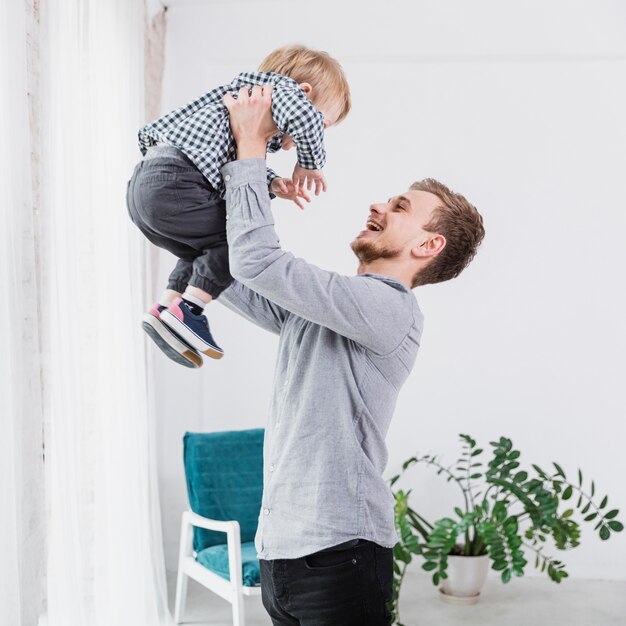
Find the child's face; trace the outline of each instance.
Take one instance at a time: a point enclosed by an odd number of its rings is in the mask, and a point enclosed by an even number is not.
[[[336,104],[331,101],[320,104],[319,105],[314,101],[315,108],[322,113],[324,120],[324,128],[327,129],[334,125],[339,114],[340,105]],[[283,135],[281,145],[283,150],[289,150],[295,146],[295,144],[291,136],[287,135]]]

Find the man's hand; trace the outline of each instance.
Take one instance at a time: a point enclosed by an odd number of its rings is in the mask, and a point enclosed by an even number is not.
[[[303,191],[306,183],[306,187],[308,191],[312,191],[312,186],[315,185],[315,196],[319,195],[320,191],[327,191],[327,184],[324,176],[322,170],[313,170],[304,168],[297,164],[295,165],[292,177],[293,184],[299,189]]]
[[[269,84],[262,86],[254,86],[251,90],[247,87],[241,87],[236,100],[229,92],[224,96],[223,102],[229,112],[231,130],[237,146],[238,159],[257,158],[266,159],[266,145],[270,138],[278,132],[272,117],[271,109],[273,85]]]
[[[295,186],[292,180],[278,177],[273,179],[269,190],[278,197],[284,199],[293,201],[300,209],[305,209],[301,199],[307,200],[305,201],[310,203],[310,198],[304,189]]]

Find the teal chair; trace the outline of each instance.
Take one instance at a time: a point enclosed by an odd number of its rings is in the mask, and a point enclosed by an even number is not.
[[[233,626],[245,626],[243,597],[261,595],[259,564],[253,542],[257,527],[262,498],[263,480],[263,429],[247,430],[210,433],[186,433],[184,437],[184,462],[189,508],[183,513],[174,617],[177,624],[182,622],[187,591],[188,577],[232,603]]]

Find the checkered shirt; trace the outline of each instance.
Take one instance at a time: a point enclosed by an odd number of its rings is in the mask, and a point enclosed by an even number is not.
[[[273,119],[279,131],[267,144],[267,152],[272,153],[281,149],[281,140],[284,133],[290,135],[296,144],[298,164],[307,169],[323,169],[326,158],[324,144],[324,115],[316,109],[296,81],[280,74],[267,72],[242,72],[229,84],[217,87],[188,104],[143,127],[138,134],[141,153],[145,155],[147,148],[160,142],[178,148],[194,163],[220,195],[224,198],[225,188],[220,172],[223,165],[236,159],[236,146],[230,128],[228,112],[223,103],[223,96],[229,92],[236,97],[240,87],[273,83],[272,110]],[[269,186],[277,174],[268,168],[267,182]]]

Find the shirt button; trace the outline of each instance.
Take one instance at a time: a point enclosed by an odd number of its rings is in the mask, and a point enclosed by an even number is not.
[[[268,508],[265,508],[264,511],[264,513],[266,516],[269,515],[270,511]]]
[[[231,178],[231,176],[227,174],[228,175],[225,175],[224,179],[226,180],[224,181],[229,181]]]

